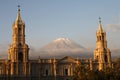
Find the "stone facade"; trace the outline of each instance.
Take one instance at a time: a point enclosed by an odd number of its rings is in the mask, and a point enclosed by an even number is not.
[[[81,63],[85,65],[91,70],[97,69],[100,70],[104,70],[104,68],[109,67],[111,67],[112,62],[111,61],[111,55],[110,51],[107,47],[106,34],[103,30],[102,27],[101,22],[100,20],[99,27],[99,28],[97,32],[96,33],[97,40],[96,43],[96,48],[94,52],[94,60],[90,59],[83,59],[73,58],[69,56],[67,56],[61,59],[54,59],[56,58],[50,59],[41,59],[39,56],[38,60],[30,60],[29,57],[29,48],[25,41],[25,24],[22,20],[20,14],[20,9],[18,9],[18,11],[16,19],[12,26],[12,42],[10,46],[9,45],[8,54],[8,59],[1,59],[0,62],[0,80],[37,80],[71,80],[74,73],[73,72],[75,69],[75,67],[80,65]]]

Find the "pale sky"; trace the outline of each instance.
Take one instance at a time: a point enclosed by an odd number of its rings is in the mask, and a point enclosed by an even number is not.
[[[8,46],[11,42],[12,36],[12,24],[14,21],[16,17],[17,13],[17,6],[19,3],[21,10],[21,15],[22,19],[25,23],[26,27],[26,43],[31,46],[37,48],[39,48],[60,37],[67,38],[71,39],[77,43],[87,48],[91,48],[95,49],[96,36],[96,31],[98,28],[99,19],[99,15],[102,19],[102,25],[107,34],[108,47],[111,49],[114,48],[120,49],[120,4],[120,0],[18,0],[0,0],[0,46],[3,47],[6,45]]]

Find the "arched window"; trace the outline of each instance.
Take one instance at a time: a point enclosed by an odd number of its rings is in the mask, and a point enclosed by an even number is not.
[[[102,40],[104,40],[104,36],[102,34]]]
[[[18,28],[20,32],[21,30],[20,26],[19,28]]]
[[[68,76],[68,69],[65,69],[65,75]]]
[[[102,37],[100,35],[100,40],[102,40]]]
[[[105,62],[107,62],[107,56],[105,54]]]
[[[20,44],[19,42],[19,46],[22,46],[21,42]]]
[[[97,54],[95,62],[96,61],[98,61],[98,56]]]
[[[18,61],[22,62],[23,60],[23,54],[24,53],[20,52],[18,54]]]
[[[45,74],[46,72],[46,76],[48,76],[48,71],[47,68]]]

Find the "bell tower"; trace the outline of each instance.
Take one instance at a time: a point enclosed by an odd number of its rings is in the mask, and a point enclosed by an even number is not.
[[[25,42],[25,23],[22,21],[20,13],[20,6],[18,6],[18,9],[17,16],[12,26],[12,42],[10,46],[9,45],[8,54],[8,59],[11,63],[11,64],[10,68],[11,66],[10,74],[26,74],[26,71],[24,71],[28,68],[26,66],[28,61],[29,53],[29,48],[27,44]]]
[[[12,26],[12,42],[8,50],[8,60],[11,60],[13,62],[27,62],[28,60],[28,56],[29,50],[28,46],[25,42],[25,24],[22,20],[20,14],[20,6],[18,6],[18,11],[16,19]]]
[[[109,49],[107,47],[106,32],[102,29],[101,18],[99,18],[99,24],[98,29],[96,33],[96,49],[94,51],[94,61],[98,62],[99,66],[98,65],[100,71],[101,70],[102,70],[106,68],[107,67],[111,67],[111,53]]]

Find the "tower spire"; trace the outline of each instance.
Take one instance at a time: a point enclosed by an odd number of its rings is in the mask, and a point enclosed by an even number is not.
[[[16,22],[22,22],[22,20],[20,14],[20,5],[18,5],[18,11],[16,19],[15,23]]]
[[[101,17],[99,17],[99,21],[98,32],[103,32],[101,21]]]

